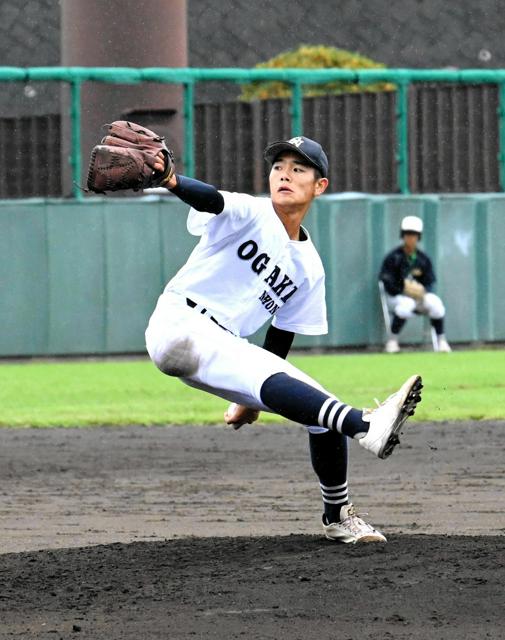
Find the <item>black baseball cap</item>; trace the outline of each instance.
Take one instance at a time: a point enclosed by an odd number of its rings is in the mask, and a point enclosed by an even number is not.
[[[304,136],[297,136],[285,141],[277,141],[272,143],[265,149],[264,156],[267,161],[272,164],[280,153],[284,151],[288,151],[295,152],[302,156],[309,164],[317,169],[323,177],[327,177],[328,173],[328,159],[324,151],[319,143]]]

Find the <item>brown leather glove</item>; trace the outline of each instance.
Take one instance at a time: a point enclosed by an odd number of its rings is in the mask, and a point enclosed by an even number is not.
[[[404,287],[403,294],[414,299],[421,302],[424,297],[425,293],[425,289],[423,285],[415,280],[409,279],[404,279]]]
[[[116,121],[108,125],[108,134],[102,139],[101,144],[94,147],[91,154],[87,182],[88,189],[97,193],[129,189],[138,190],[152,187],[163,186],[170,180],[174,172],[174,166],[173,153],[165,145],[164,138],[144,127],[128,121]],[[165,161],[165,168],[163,172],[155,170],[156,157],[161,153]]]

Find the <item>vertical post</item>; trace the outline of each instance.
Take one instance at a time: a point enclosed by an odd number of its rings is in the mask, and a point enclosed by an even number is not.
[[[294,81],[292,84],[292,95],[290,108],[291,120],[291,133],[292,137],[299,136],[303,134],[303,102],[302,104],[303,95],[302,86],[300,81]]]
[[[194,84],[191,80],[184,84],[184,102],[183,106],[184,128],[184,148],[183,161],[185,174],[189,177],[194,177],[195,169],[194,121]]]
[[[475,257],[476,267],[475,308],[476,312],[472,328],[473,332],[472,339],[479,340],[497,340],[494,332],[492,306],[492,282],[493,274],[491,253],[489,250],[490,246],[489,211],[488,200],[475,203],[474,227],[475,233]],[[500,85],[500,93],[502,88]]]
[[[71,153],[70,160],[72,179],[72,192],[74,197],[79,200],[83,199],[83,194],[79,186],[81,181],[81,136],[80,132],[81,124],[81,81],[74,78],[71,82],[71,107],[70,111],[71,125]]]
[[[396,110],[396,150],[397,172],[397,184],[400,192],[406,194],[410,193],[409,186],[409,159],[408,154],[409,150],[408,135],[408,95],[409,85],[408,81],[402,80],[397,83]]]
[[[499,178],[501,190],[505,192],[505,83],[501,82],[499,85],[499,99],[498,110],[499,144],[498,158],[499,166]]]

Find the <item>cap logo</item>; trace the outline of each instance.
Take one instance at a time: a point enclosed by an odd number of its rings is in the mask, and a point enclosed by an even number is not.
[[[303,137],[298,136],[293,138],[288,141],[291,145],[292,144],[297,147],[297,148],[303,144]]]

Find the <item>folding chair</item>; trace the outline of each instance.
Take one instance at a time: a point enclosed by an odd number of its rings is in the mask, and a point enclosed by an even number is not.
[[[391,329],[391,314],[387,304],[386,294],[384,284],[380,279],[378,282],[379,293],[385,328],[388,340],[393,337]],[[427,342],[431,337],[431,340],[433,351],[438,352],[438,342],[436,332],[434,328],[429,321],[429,317],[424,314],[418,314],[419,315],[423,315],[423,328],[424,342]]]

